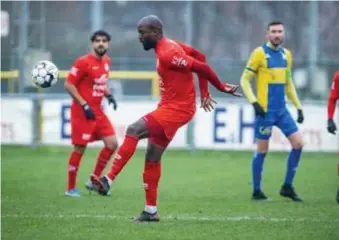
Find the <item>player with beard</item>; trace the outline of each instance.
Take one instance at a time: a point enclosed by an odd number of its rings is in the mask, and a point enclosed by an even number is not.
[[[294,120],[286,107],[285,94],[292,101],[297,110],[298,115],[297,122],[302,123],[304,119],[302,108],[295,89],[292,78],[292,54],[288,49],[281,46],[284,39],[284,27],[283,23],[276,21],[269,24],[267,28],[266,36],[268,41],[253,51],[241,78],[241,85],[248,100],[253,105],[256,117],[255,120],[255,135],[257,144],[257,148],[252,161],[253,200],[267,200],[266,196],[263,192],[261,186],[261,176],[265,157],[269,147],[269,140],[271,136],[273,126],[278,127],[288,139],[292,148],[287,160],[287,169],[284,182],[280,191],[280,195],[291,199],[297,202],[302,202],[302,200],[296,193],[293,187],[293,181],[302,153],[302,149],[303,145],[302,136]],[[256,80],[257,96],[253,93],[250,82],[254,76]]]
[[[161,92],[161,98],[157,109],[141,118],[127,128],[126,135],[122,145],[119,149],[116,155],[112,166],[108,174],[99,179],[96,177],[92,178],[93,183],[96,185],[100,194],[105,195],[110,190],[111,185],[134,153],[139,140],[148,138],[148,145],[146,150],[143,180],[146,197],[146,202],[144,211],[133,220],[141,222],[146,221],[160,221],[157,206],[157,196],[158,186],[161,174],[161,159],[165,150],[175,135],[178,129],[188,123],[193,117],[196,111],[196,104],[195,100],[196,96],[194,85],[193,72],[199,77],[210,81],[219,91],[237,96],[239,95],[236,91],[239,86],[221,83],[219,79],[215,73],[206,62],[203,62],[205,57],[198,51],[187,45],[165,37],[163,33],[163,26],[161,21],[157,16],[151,15],[145,17],[140,20],[137,26],[139,34],[139,39],[145,50],[149,50],[154,49],[157,60],[157,71],[160,78],[159,85]]]
[[[117,109],[117,104],[113,96],[107,88],[111,63],[111,59],[106,54],[111,37],[107,32],[101,30],[93,33],[91,37],[92,47],[92,52],[77,59],[74,63],[71,69],[64,86],[73,99],[71,107],[71,137],[73,146],[73,150],[70,156],[68,164],[68,187],[64,195],[74,197],[79,197],[80,193],[76,187],[77,174],[81,160],[87,145],[90,142],[100,140],[104,142],[104,146],[99,155],[92,175],[100,177],[102,172],[113,154],[117,148],[117,141],[114,129],[111,123],[103,111],[101,105],[102,100],[104,96],[108,99],[109,103],[113,105],[114,109]],[[93,186],[90,180],[86,184],[86,189],[93,190]]]

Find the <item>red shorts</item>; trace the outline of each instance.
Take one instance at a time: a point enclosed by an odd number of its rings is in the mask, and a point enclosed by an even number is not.
[[[181,112],[177,110],[169,108],[164,107],[160,107],[152,112],[144,116],[143,118],[146,122],[150,133],[149,141],[156,143],[161,146],[166,147],[174,137],[179,128],[183,126],[189,122],[193,117],[195,112]]]
[[[101,115],[96,115],[96,120],[87,120],[83,115],[71,113],[71,132],[72,144],[81,145],[85,145],[90,142],[100,140],[104,137],[110,136],[114,136],[115,132],[113,127],[110,121],[104,113],[100,114]]]

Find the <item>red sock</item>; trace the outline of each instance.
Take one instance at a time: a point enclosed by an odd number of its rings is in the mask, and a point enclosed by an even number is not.
[[[76,184],[77,173],[82,156],[82,154],[77,152],[73,151],[69,159],[68,168],[68,190],[71,190],[75,188]]]
[[[109,148],[105,147],[101,150],[101,151],[97,160],[95,168],[93,174],[97,176],[98,177],[100,177],[102,173],[114,152],[115,151]]]
[[[158,184],[160,179],[161,173],[161,162],[159,161],[153,162],[155,161],[147,161],[146,159],[144,168],[143,179],[146,197],[146,205],[149,206],[157,206],[157,196]]]
[[[133,155],[136,149],[138,141],[138,139],[134,137],[126,135],[124,140],[115,157],[111,168],[107,175],[106,175],[112,182],[121,171],[129,160]]]

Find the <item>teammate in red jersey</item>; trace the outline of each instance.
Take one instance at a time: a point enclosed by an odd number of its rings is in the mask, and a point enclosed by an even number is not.
[[[113,96],[107,88],[107,82],[109,78],[109,69],[111,64],[111,60],[106,54],[110,40],[110,35],[106,32],[101,30],[95,32],[91,37],[93,51],[90,53],[77,59],[72,67],[65,83],[65,88],[72,97],[73,101],[71,107],[71,125],[73,150],[69,159],[68,168],[68,186],[65,195],[79,198],[80,194],[76,187],[76,183],[77,173],[81,159],[88,143],[93,141],[100,140],[104,141],[104,147],[99,154],[95,168],[92,175],[100,176],[117,147],[117,141],[114,129],[112,125],[102,109],[101,104],[104,95],[116,110],[117,104]],[[85,187],[92,191],[94,187],[89,179]]]
[[[336,133],[337,127],[333,119],[336,106],[336,103],[339,98],[339,71],[337,71],[334,76],[328,101],[328,124],[327,128],[329,133],[335,134]]]
[[[336,106],[336,103],[339,98],[339,71],[337,71],[334,76],[328,101],[328,122],[327,129],[329,133],[336,134],[337,128],[337,127],[333,119]],[[339,190],[338,188],[336,199],[337,203],[339,203]],[[339,163],[337,166],[337,172],[339,176]]]
[[[134,153],[139,140],[145,138],[149,138],[146,153],[143,180],[146,197],[146,205],[144,211],[137,217],[133,219],[136,221],[159,221],[160,218],[157,212],[157,193],[161,172],[161,158],[164,151],[175,135],[178,129],[189,122],[193,117],[196,111],[195,92],[192,72],[197,73],[200,79],[204,79],[209,81],[220,91],[237,96],[241,95],[235,92],[239,86],[221,83],[216,75],[206,62],[199,61],[196,57],[199,56],[200,60],[205,60],[204,56],[196,50],[186,45],[164,37],[163,34],[162,22],[155,16],[151,15],[140,20],[137,27],[139,34],[139,38],[145,50],[154,49],[157,59],[157,72],[160,77],[159,82],[161,93],[161,99],[157,109],[141,118],[127,128],[126,135],[124,140],[115,157],[112,167],[106,176],[99,178],[93,176],[92,181],[97,187],[99,194],[105,195],[110,189],[112,183]],[[209,96],[208,91],[203,93],[207,99]],[[204,80],[201,80],[200,85],[204,85]],[[206,101],[211,103],[211,98]],[[207,102],[203,100],[203,104]]]

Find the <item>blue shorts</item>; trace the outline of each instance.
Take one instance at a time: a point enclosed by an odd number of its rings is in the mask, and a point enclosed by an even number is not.
[[[265,117],[257,116],[256,115],[255,124],[255,137],[258,139],[263,140],[267,140],[271,137],[272,133],[272,130],[273,126],[277,126],[284,134],[287,137],[297,132],[298,128],[295,121],[292,117],[290,113],[286,108],[283,109],[269,112],[266,113]]]

